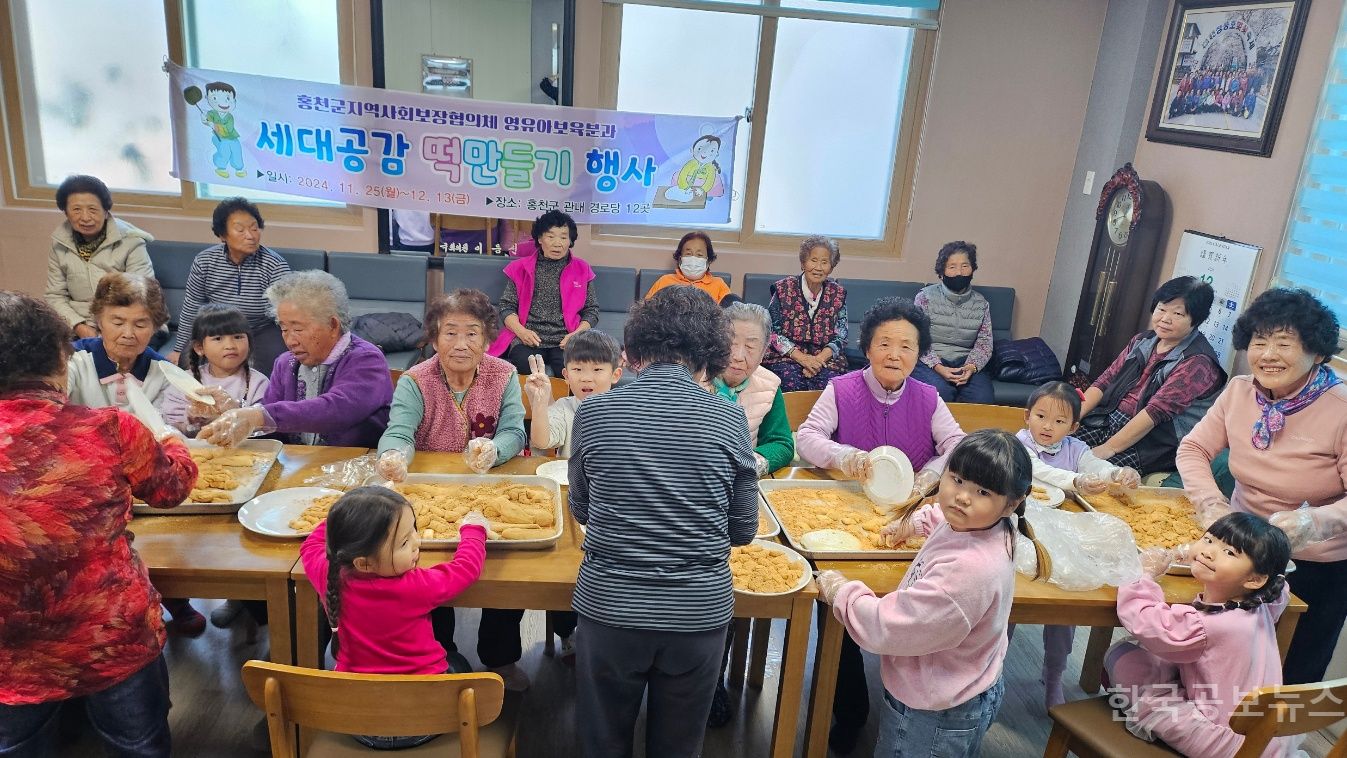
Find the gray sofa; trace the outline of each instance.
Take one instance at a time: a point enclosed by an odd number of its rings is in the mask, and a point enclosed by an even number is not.
[[[374,313],[407,313],[423,323],[426,307],[426,283],[427,257],[334,252],[327,254],[327,270],[346,285],[353,317]],[[390,368],[404,370],[415,363],[420,354],[419,350],[385,352]]]

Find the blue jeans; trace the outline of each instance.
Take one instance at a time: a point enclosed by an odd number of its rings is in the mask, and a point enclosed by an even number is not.
[[[966,702],[942,711],[925,711],[907,707],[885,691],[884,698],[886,707],[882,709],[875,758],[920,758],[931,757],[950,758],[973,757],[979,755],[981,740],[997,715],[1004,693],[1004,680],[998,677],[997,682],[985,691]]]
[[[958,402],[990,404],[994,402],[994,398],[991,378],[986,372],[981,370],[974,373],[964,385],[956,386],[948,382],[931,368],[919,362],[914,369],[911,375],[919,381],[932,385],[946,402]],[[965,361],[943,361],[944,365],[951,368],[961,367]]]
[[[155,660],[123,681],[84,698],[89,720],[106,746],[109,754],[123,758],[168,758],[171,749],[168,715],[170,704],[167,666],[162,653]],[[64,700],[19,706],[0,704],[0,756],[7,758],[36,758],[53,754],[50,738]]]

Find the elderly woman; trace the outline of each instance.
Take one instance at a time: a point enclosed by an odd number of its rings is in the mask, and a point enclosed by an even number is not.
[[[799,255],[802,272],[800,277],[788,277],[773,283],[768,309],[773,324],[768,353],[763,362],[766,367],[781,378],[783,391],[820,390],[833,378],[847,371],[845,351],[849,329],[845,288],[829,276],[840,260],[840,249],[835,241],[825,236],[810,236],[801,243]]]
[[[47,269],[46,299],[72,328],[77,339],[97,336],[97,330],[91,307],[96,285],[104,274],[115,271],[153,277],[154,273],[145,245],[153,239],[149,234],[111,215],[112,197],[106,185],[95,176],[75,175],[66,178],[56,190],[56,205],[67,217],[52,234],[52,250]]]
[[[269,316],[264,292],[290,271],[289,264],[278,254],[261,244],[264,221],[258,207],[241,196],[220,201],[212,213],[212,232],[222,242],[204,250],[196,256],[190,269],[175,339],[168,359],[177,363],[182,351],[189,350],[193,324],[200,306],[206,303],[219,303],[235,307],[247,317],[251,328],[251,364],[265,374],[270,374],[277,358],[283,353],[287,344]]]
[[[644,296],[648,299],[664,288],[681,285],[694,287],[707,293],[718,304],[731,292],[729,286],[724,280],[710,273],[710,264],[717,258],[710,236],[701,231],[694,231],[686,234],[681,238],[673,254],[676,270],[659,278]]]
[[[724,308],[724,314],[729,320],[732,331],[730,360],[722,374],[712,381],[717,393],[740,405],[745,411],[760,476],[789,465],[794,456],[794,440],[787,415],[779,377],[761,366],[770,336],[770,318],[766,309],[759,305],[742,302],[735,302]]]
[[[725,317],[713,301],[691,287],[670,287],[634,307],[624,331],[627,359],[641,371],[634,382],[620,390],[591,396],[578,406],[573,427],[573,455],[569,461],[569,506],[576,520],[588,528],[573,603],[579,618],[576,670],[577,714],[584,756],[630,756],[641,696],[647,697],[646,756],[692,756],[700,751],[735,599],[727,562],[731,546],[751,542],[757,526],[757,474],[744,411],[705,391],[695,377],[721,375],[727,365],[730,343]]]
[[[571,335],[597,325],[599,311],[596,292],[592,285],[595,275],[588,263],[574,254],[572,249],[578,234],[577,226],[569,215],[553,209],[535,219],[531,230],[533,246],[520,245],[521,257],[505,266],[504,272],[508,280],[499,302],[501,314],[505,327],[490,345],[489,354],[510,361],[521,374],[529,370],[530,355],[541,355],[553,376],[560,377],[564,366],[563,351]]]
[[[198,472],[184,444],[170,437],[160,442],[133,416],[112,408],[92,408],[69,402],[66,393],[69,322],[47,304],[18,293],[0,291],[0,454],[0,534],[5,535],[4,566],[0,573],[0,615],[4,628],[0,658],[0,754],[48,755],[57,712],[65,702],[81,697],[91,722],[112,754],[143,756],[170,756],[168,671],[162,654],[165,638],[158,597],[134,548],[128,528],[133,497],[156,507],[171,507],[186,498]]]
[[[935,387],[946,402],[992,403],[993,399],[991,379],[983,371],[992,356],[993,336],[989,302],[972,288],[971,283],[978,266],[976,245],[963,241],[954,241],[943,246],[937,256],[934,271],[942,281],[923,288],[914,298],[915,304],[927,314],[931,324],[931,345],[922,355],[912,376]]]
[[[415,451],[464,452],[471,469],[482,473],[520,454],[526,443],[521,387],[516,369],[508,362],[484,353],[497,334],[497,314],[488,297],[478,290],[461,289],[433,300],[426,315],[427,335],[437,354],[406,371],[397,383],[388,428],[379,441],[379,472],[392,481],[402,481]],[[520,628],[523,610],[483,609],[477,649],[481,663],[502,676],[509,690],[523,690],[529,686],[528,677],[517,664],[522,655]],[[436,635],[449,652],[454,652],[454,609],[438,608],[431,613]]]
[[[169,316],[160,286],[155,279],[140,275],[111,272],[98,281],[90,307],[90,317],[98,328],[99,335],[76,340],[68,367],[69,401],[74,404],[95,407],[113,406],[128,410],[127,383],[135,383],[151,403],[159,403],[169,384],[159,367],[163,357],[147,346],[156,331],[168,321]]]
[[[1347,482],[1347,388],[1326,364],[1338,348],[1339,323],[1333,312],[1304,290],[1272,289],[1261,294],[1237,320],[1232,334],[1236,350],[1246,350],[1252,375],[1234,377],[1209,410],[1178,445],[1177,464],[1189,498],[1211,517],[1230,507],[1260,515],[1287,532],[1297,569],[1286,576],[1293,592],[1310,606],[1299,622],[1283,665],[1286,685],[1322,681],[1347,615]],[[1224,449],[1229,449],[1229,466],[1237,482],[1228,505],[1212,476],[1211,461]]]
[[[1142,475],[1174,470],[1177,445],[1211,407],[1227,378],[1211,345],[1197,328],[1208,317],[1214,296],[1211,286],[1189,275],[1166,281],[1153,295],[1150,329],[1135,336],[1122,352],[1085,393],[1079,430],[1073,435],[1092,446],[1092,454],[1115,465],[1138,469]]]
[[[229,410],[201,430],[199,437],[216,445],[235,445],[258,430],[280,433],[301,444],[316,445],[374,447],[387,427],[392,391],[388,364],[381,349],[350,332],[351,317],[349,301],[344,283],[326,272],[313,270],[288,274],[264,291],[271,315],[279,324],[287,351],[276,360],[267,390],[258,406]]]
[[[964,434],[935,388],[911,376],[919,357],[929,349],[931,338],[926,314],[909,300],[884,297],[864,315],[859,344],[871,365],[836,378],[825,388],[797,434],[800,456],[816,466],[840,470],[846,475],[864,481],[871,475],[869,451],[886,444],[904,451],[916,473],[911,497],[926,496],[938,485],[947,458]],[[830,744],[838,754],[850,753],[868,716],[869,704],[862,658],[854,641],[847,637],[843,640],[834,710],[835,725],[830,733]]]

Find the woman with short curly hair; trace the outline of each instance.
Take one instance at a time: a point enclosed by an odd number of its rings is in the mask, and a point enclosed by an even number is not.
[[[152,403],[159,404],[168,385],[166,377],[160,369],[161,355],[149,347],[150,340],[169,318],[162,291],[156,279],[139,275],[112,272],[105,275],[98,282],[90,308],[90,316],[98,327],[99,335],[77,340],[69,364],[69,396],[72,403],[94,407],[115,406],[129,411],[126,389],[127,382],[134,382]]]
[[[1347,388],[1327,364],[1338,349],[1339,321],[1331,310],[1304,290],[1275,288],[1262,293],[1236,321],[1232,337],[1236,350],[1245,350],[1252,374],[1233,378],[1203,418],[1178,445],[1177,464],[1189,498],[1212,517],[1229,508],[1254,513],[1286,531],[1297,569],[1287,576],[1292,592],[1308,603],[1309,611],[1301,616],[1284,663],[1284,684],[1322,681],[1347,615],[1347,484]],[[1212,476],[1211,461],[1224,449],[1229,449],[1229,467],[1237,482],[1227,504]]]
[[[576,669],[577,714],[584,756],[630,755],[641,696],[647,698],[646,756],[689,756],[699,754],[735,597],[727,562],[731,545],[745,545],[753,539],[757,523],[757,472],[744,411],[703,388],[699,381],[722,374],[730,359],[730,329],[718,305],[697,288],[682,286],[663,289],[634,307],[624,333],[628,360],[641,371],[636,380],[622,390],[593,395],[579,405],[573,424],[568,499],[573,516],[587,528],[573,606],[579,617]]]

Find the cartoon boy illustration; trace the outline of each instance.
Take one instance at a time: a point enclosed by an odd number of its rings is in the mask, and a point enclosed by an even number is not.
[[[214,132],[212,143],[215,148],[213,159],[217,174],[221,177],[227,177],[229,173],[226,167],[232,167],[238,177],[245,177],[247,172],[243,170],[243,152],[238,131],[235,129],[233,110],[236,103],[236,91],[230,84],[222,82],[212,82],[206,86],[206,98],[211,107],[203,119],[203,123],[211,126]]]
[[[715,195],[714,189],[721,169],[715,159],[721,150],[721,139],[714,135],[702,135],[691,147],[691,157],[676,174],[674,184],[665,191],[665,197],[673,201],[686,203],[709,194]]]

